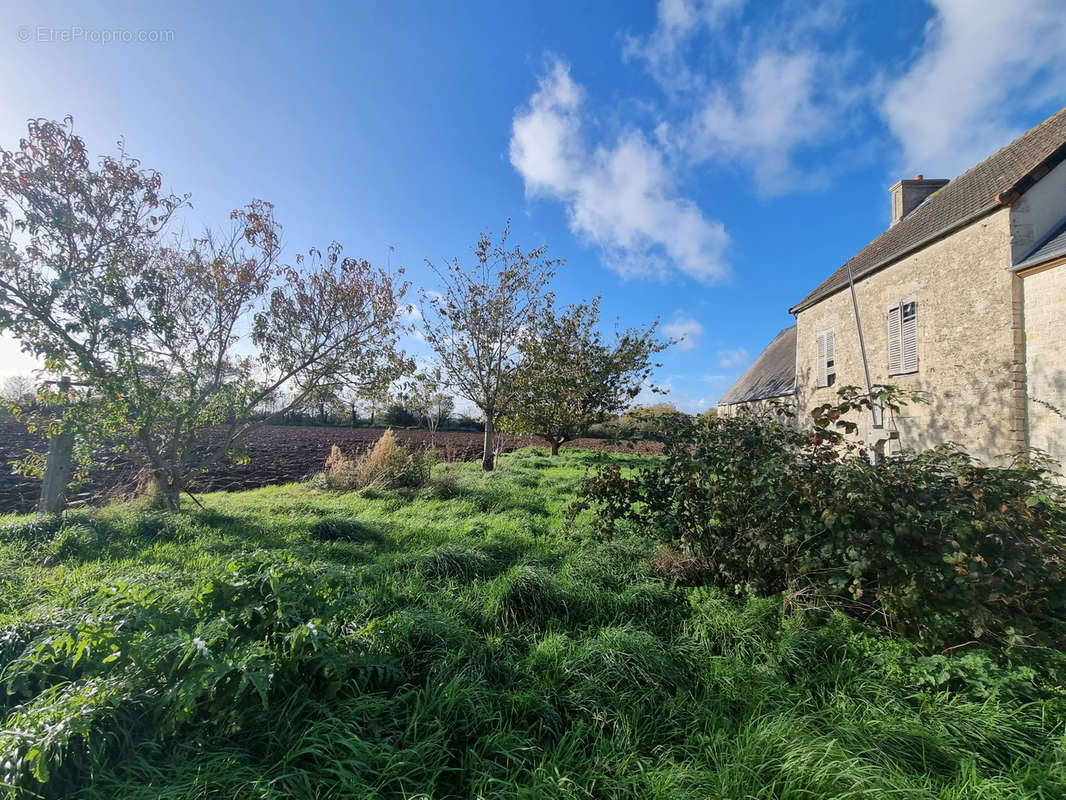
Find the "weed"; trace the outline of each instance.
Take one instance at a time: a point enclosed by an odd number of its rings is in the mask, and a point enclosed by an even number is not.
[[[387,429],[368,452],[358,457],[345,456],[338,446],[334,445],[326,461],[321,480],[326,488],[337,489],[391,489],[424,486],[429,480],[436,455],[431,451],[414,451],[400,443],[391,429]]]

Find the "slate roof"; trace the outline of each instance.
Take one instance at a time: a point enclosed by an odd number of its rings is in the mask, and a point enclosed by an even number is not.
[[[1014,272],[1038,265],[1066,255],[1066,219],[1055,229],[1028,255],[1019,263],[1013,267]]]
[[[719,401],[719,405],[725,405],[771,398],[792,394],[796,387],[796,325],[781,330],[733,386]]]
[[[967,223],[999,207],[1010,205],[1041,178],[1066,158],[1066,107],[1051,117],[935,192],[903,219],[876,238],[850,260],[853,275],[857,279],[876,270]],[[847,263],[791,308],[790,312],[795,313],[811,306],[848,285]]]

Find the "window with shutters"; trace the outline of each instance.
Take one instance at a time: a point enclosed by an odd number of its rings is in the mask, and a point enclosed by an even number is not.
[[[835,384],[835,338],[834,329],[829,329],[817,334],[817,387],[828,387]]]
[[[895,375],[918,372],[917,328],[916,301],[912,298],[900,301],[888,308],[888,339],[889,375]]]

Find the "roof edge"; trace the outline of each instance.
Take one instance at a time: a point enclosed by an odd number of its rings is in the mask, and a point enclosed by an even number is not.
[[[1012,186],[1000,193],[997,197],[999,203],[1006,206],[1011,205],[1019,199],[1038,182],[1066,159],[1066,141],[1054,150],[1016,181]]]
[[[796,324],[792,324],[779,331],[726,392],[719,397],[716,406],[728,406],[796,395],[797,390],[796,369]]]
[[[952,233],[1005,206],[1006,205],[998,201],[988,205],[969,215],[923,238],[904,250],[889,257],[853,275],[853,279],[857,281],[908,256],[941,238]],[[847,288],[846,284],[823,294],[814,296],[807,300],[801,301],[789,309],[789,313],[796,314]]]
[[[1066,264],[1066,251],[1061,254],[1045,261],[1016,270],[1014,274],[1024,279],[1040,273]]]
[[[1049,229],[1048,233],[1043,236],[1015,265],[1011,267],[1011,272],[1018,272],[1057,258],[1066,252],[1066,245],[1040,257],[1039,252],[1052,241],[1066,232],[1066,217],[1063,217]]]
[[[774,394],[759,395],[731,401],[727,401],[720,399],[717,401],[716,406],[726,406],[739,405],[773,399],[796,396],[797,389],[794,383],[790,390]]]

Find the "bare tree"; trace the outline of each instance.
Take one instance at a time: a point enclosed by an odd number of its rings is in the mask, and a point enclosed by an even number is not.
[[[485,427],[482,468],[488,472],[495,467],[494,441],[497,419],[509,409],[519,391],[515,381],[521,356],[519,348],[525,338],[533,334],[540,309],[546,298],[546,289],[560,261],[546,258],[546,246],[524,252],[517,246],[508,247],[509,222],[497,243],[483,232],[474,249],[475,263],[464,268],[457,259],[440,267],[426,261],[442,283],[443,294],[421,291],[421,310],[426,341],[435,352],[442,370],[459,394],[475,405],[482,413]]]
[[[36,395],[36,385],[32,377],[25,375],[13,375],[6,378],[0,388],[0,399],[15,405],[23,405],[32,400]]]
[[[439,369],[418,372],[405,384],[404,393],[411,410],[417,415],[429,432],[431,446],[435,445],[435,435],[440,426],[454,411],[454,398],[447,393],[447,387]]]

